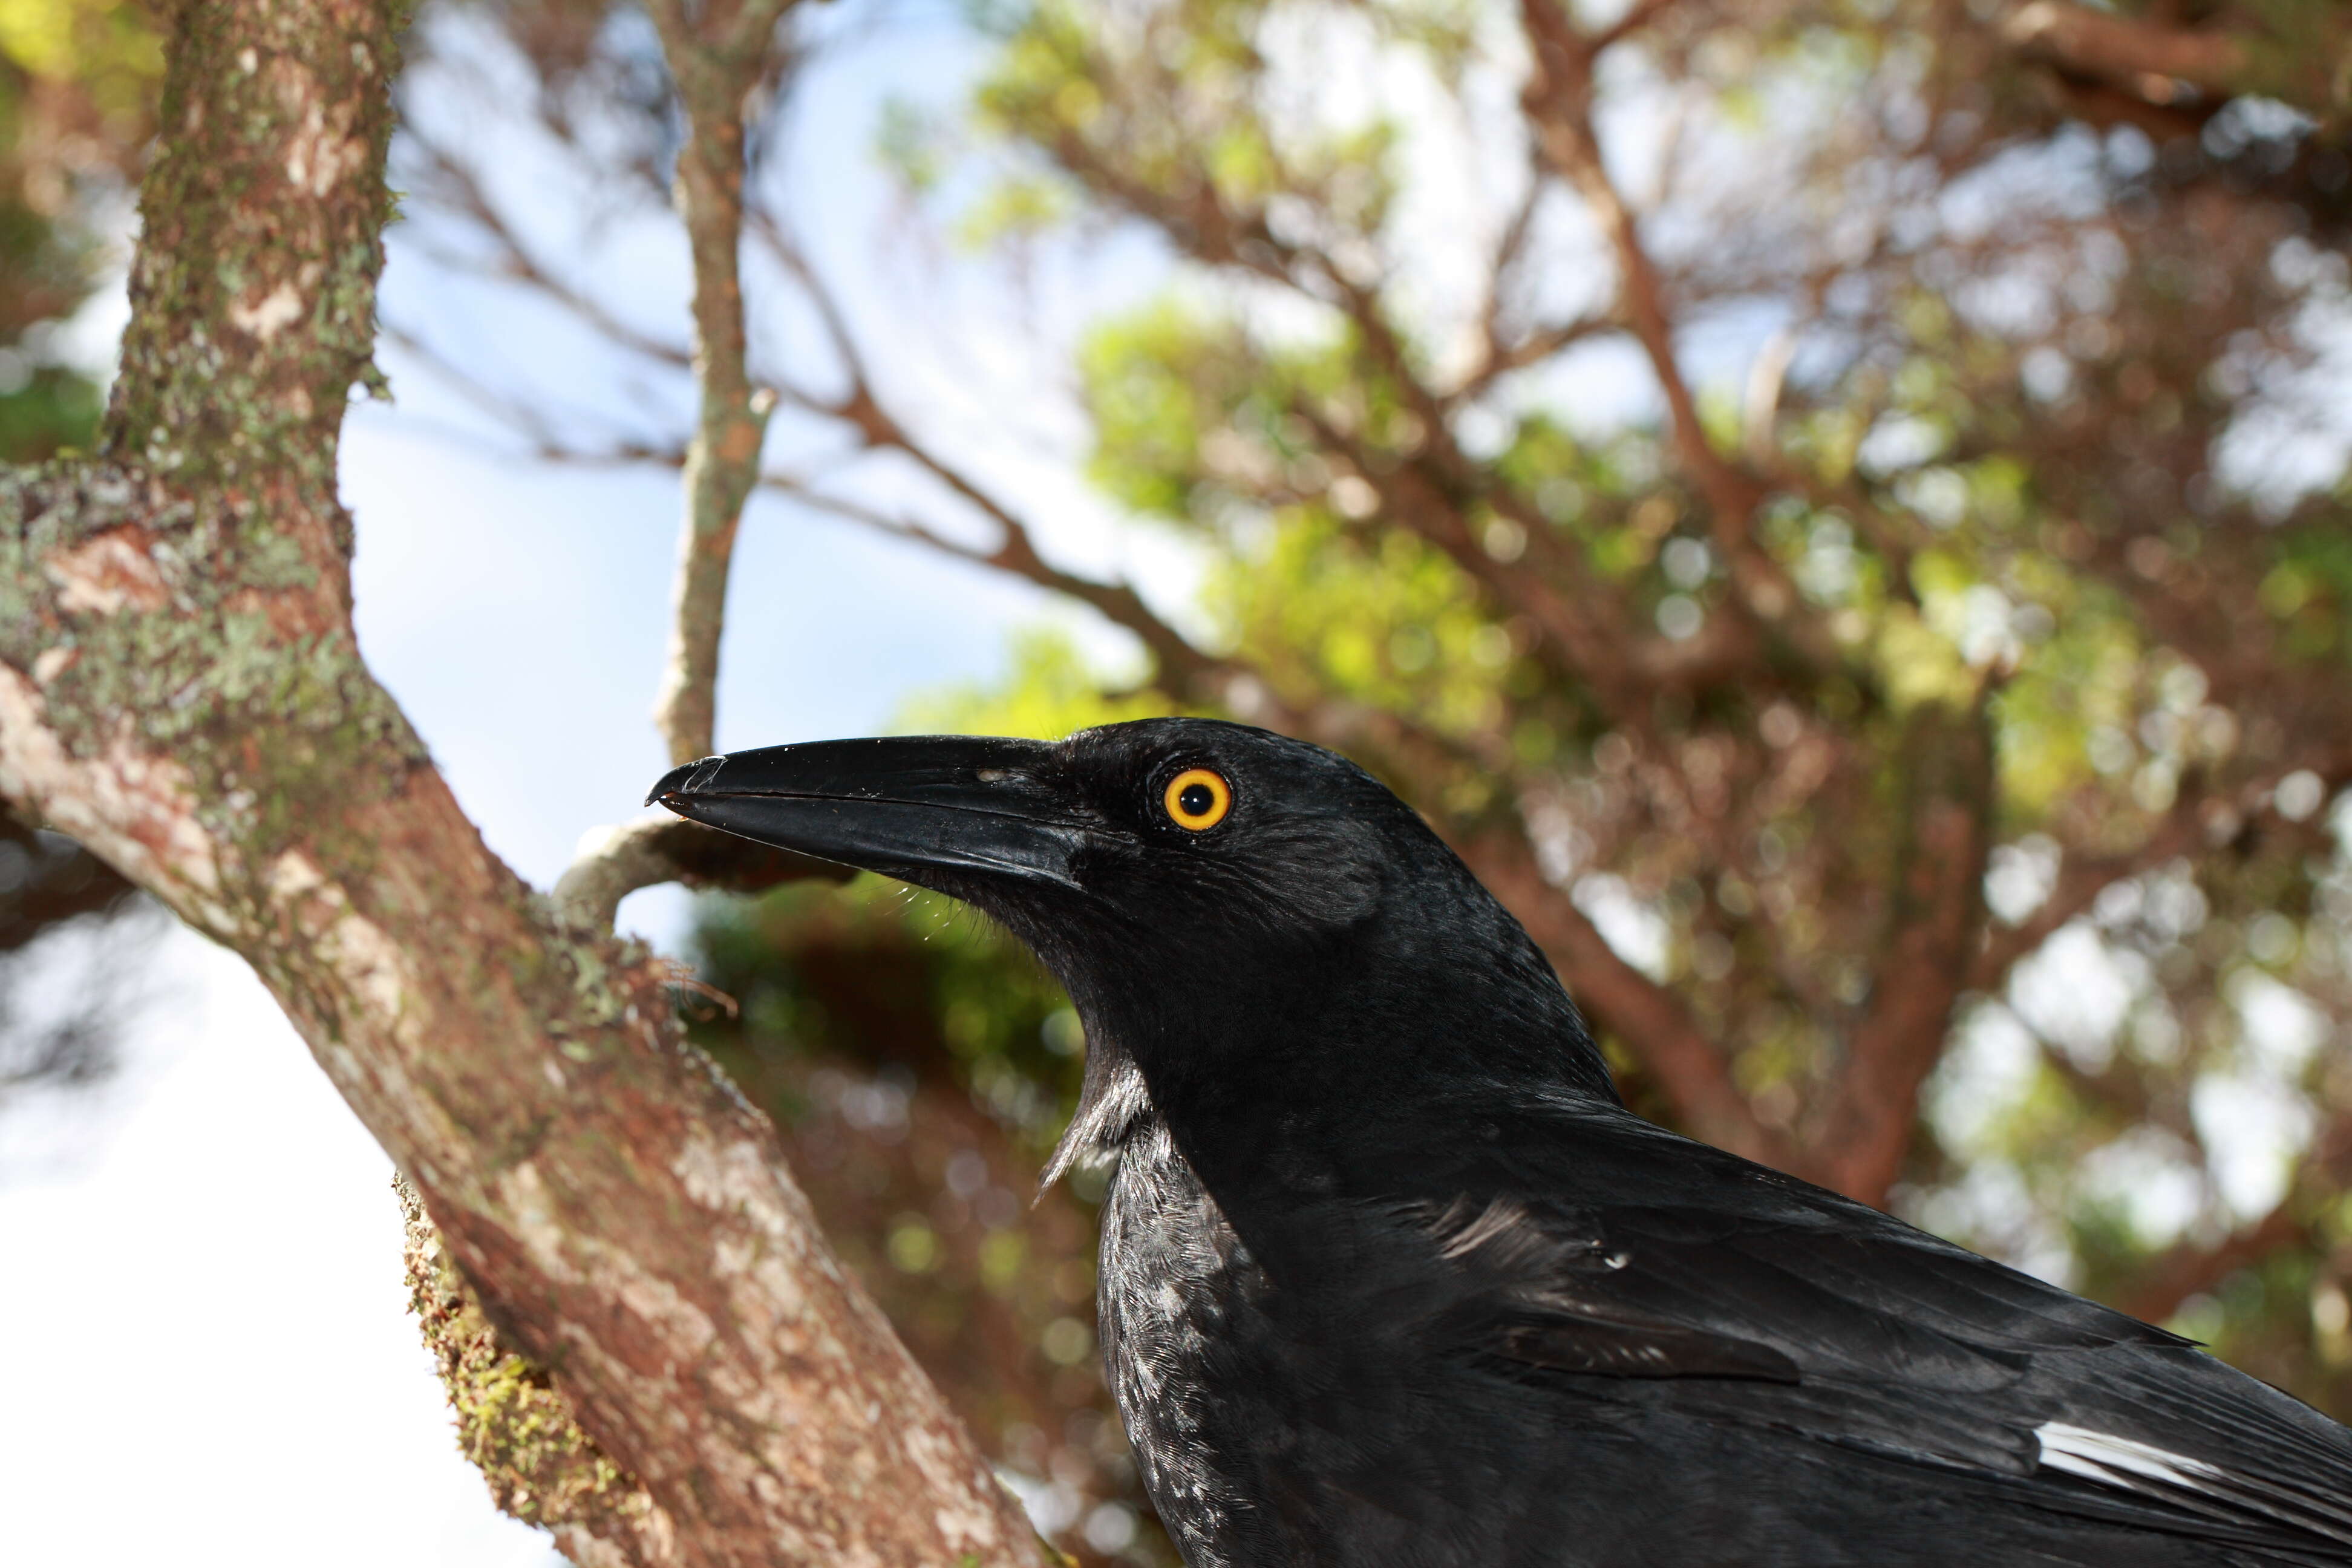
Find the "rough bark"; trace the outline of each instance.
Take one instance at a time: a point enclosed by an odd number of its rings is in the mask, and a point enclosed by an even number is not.
[[[178,16],[156,163],[147,179],[123,364],[99,458],[0,475],[0,795],[71,835],[257,968],[341,1091],[414,1183],[485,1310],[542,1366],[601,1450],[639,1481],[672,1525],[678,1561],[690,1563],[1037,1562],[1039,1546],[962,1430],[817,1233],[769,1128],[680,1039],[658,968],[641,949],[578,937],[485,848],[398,709],[360,661],[349,617],[349,522],[334,490],[337,437],[349,389],[369,380],[398,13],[383,0],[246,0],[186,7]]]
[[[520,1520],[547,1529],[576,1568],[657,1568],[677,1562],[676,1531],[667,1515],[633,1478],[621,1469],[580,1426],[543,1368],[513,1348],[453,1262],[412,1186],[394,1177],[404,1222],[404,1269],[410,1290],[410,1305],[452,1402],[461,1451],[482,1472],[499,1509]]]

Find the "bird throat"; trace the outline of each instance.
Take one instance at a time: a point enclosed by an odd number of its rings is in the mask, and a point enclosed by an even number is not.
[[[1049,1187],[1073,1169],[1102,1167],[1116,1160],[1128,1140],[1155,1114],[1142,1074],[1131,1056],[1103,1032],[1089,1034],[1079,1101],[1042,1175],[1041,1187]]]

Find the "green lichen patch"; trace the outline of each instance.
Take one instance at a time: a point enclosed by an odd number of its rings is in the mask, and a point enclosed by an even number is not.
[[[414,1312],[452,1404],[460,1451],[483,1473],[497,1507],[516,1519],[548,1529],[577,1528],[617,1551],[631,1563],[646,1561],[636,1545],[654,1505],[649,1494],[581,1428],[543,1368],[511,1347],[489,1319],[446,1250],[413,1187],[396,1176],[394,1184],[405,1222],[404,1268]]]

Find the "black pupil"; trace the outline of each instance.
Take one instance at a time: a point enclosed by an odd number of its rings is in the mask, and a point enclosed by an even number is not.
[[[1214,806],[1214,794],[1206,784],[1195,783],[1186,786],[1179,795],[1178,804],[1184,816],[1196,817],[1207,815]]]

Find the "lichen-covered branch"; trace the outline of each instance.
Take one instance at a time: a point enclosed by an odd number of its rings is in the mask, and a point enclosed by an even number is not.
[[[349,616],[349,525],[333,487],[342,400],[369,371],[396,17],[390,0],[245,0],[188,6],[178,15],[157,160],[147,182],[122,373],[98,459],[0,472],[0,796],[88,845],[192,924],[250,961],[345,1099],[412,1181],[487,1316],[541,1367],[599,1451],[644,1487],[686,1564],[1036,1563],[1041,1548],[966,1435],[818,1233],[772,1131],[681,1040],[661,966],[641,949],[572,932],[481,843],[401,712],[361,661]]]
[[[743,508],[754,484],[773,394],[751,382],[740,269],[747,102],[772,70],[772,36],[790,0],[749,0],[746,4],[694,9],[673,2],[650,7],[689,129],[677,163],[677,202],[688,233],[694,276],[695,368],[701,410],[685,467],[686,507],[667,658],[654,719],[674,764],[692,761],[713,750],[715,689],[732,551]]]
[[[612,1461],[577,1422],[543,1366],[528,1358],[498,1328],[448,1255],[412,1185],[397,1176],[393,1184],[404,1217],[403,1261],[410,1304],[453,1405],[460,1450],[483,1473],[498,1508],[513,1517],[547,1529],[576,1568],[656,1568],[677,1562],[676,1533],[667,1516],[637,1482]]]

